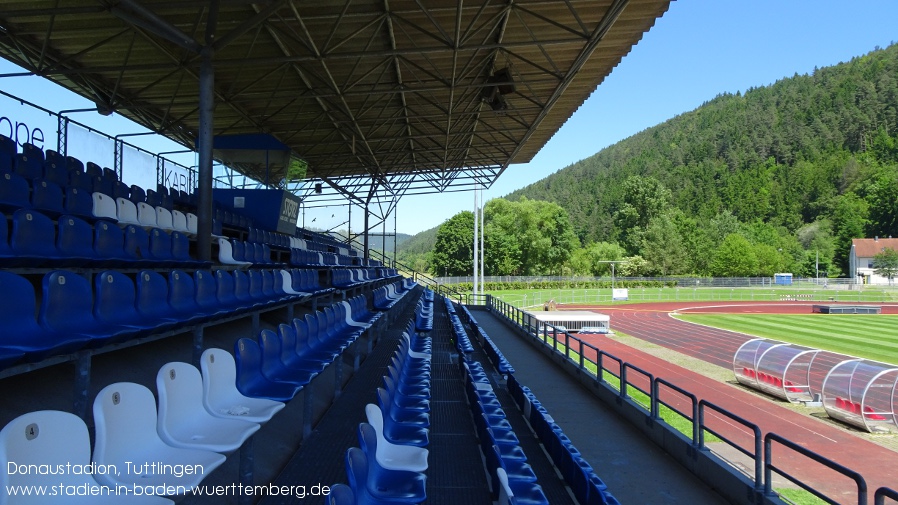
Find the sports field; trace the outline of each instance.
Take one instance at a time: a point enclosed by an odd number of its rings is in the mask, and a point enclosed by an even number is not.
[[[850,302],[859,303],[892,302],[898,301],[898,289],[870,288],[851,290],[819,287],[813,288],[805,288],[774,286],[752,288],[715,288],[711,287],[685,288],[629,288],[628,301],[614,301],[614,305],[654,302],[723,301],[771,301],[796,300],[826,302]],[[554,289],[550,290],[525,289],[494,291],[488,293],[518,308],[540,306],[550,300],[565,304],[605,304],[612,303],[610,289]]]
[[[874,315],[768,314],[679,314],[675,317],[681,320],[744,333],[793,343],[869,359],[898,364],[898,315]]]

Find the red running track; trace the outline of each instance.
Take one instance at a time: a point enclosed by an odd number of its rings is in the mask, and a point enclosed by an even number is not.
[[[694,393],[700,399],[704,399],[759,425],[763,433],[776,433],[862,474],[866,480],[871,500],[873,491],[882,486],[898,488],[898,453],[863,439],[844,429],[786,408],[784,403],[772,398],[749,392],[741,387],[719,382],[603,336],[583,335],[583,339],[610,354]],[[673,311],[706,312],[810,313],[810,303],[741,303],[709,304],[699,307],[692,303],[660,303],[606,307],[576,307],[611,315],[613,328],[630,335],[730,369],[734,353],[742,343],[754,337],[739,333],[700,326],[675,319],[668,314]],[[844,503],[856,502],[856,487],[854,482],[781,446],[774,446],[774,462],[826,494]],[[742,428],[730,421],[710,416],[709,426],[725,435],[744,448],[752,450],[752,439]],[[660,398],[679,409],[690,412],[684,400],[671,391],[661,391]],[[816,372],[812,378],[812,386],[822,383],[822,373]],[[889,305],[888,312],[898,314],[898,307]],[[644,389],[638,377],[633,382]],[[606,361],[605,368],[617,372]]]

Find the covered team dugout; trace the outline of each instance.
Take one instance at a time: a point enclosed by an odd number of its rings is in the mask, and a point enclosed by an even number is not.
[[[898,367],[891,364],[855,358],[843,361],[834,367],[825,378],[823,385],[823,403],[827,414],[831,417],[870,432],[898,432],[898,416],[896,416],[896,388],[898,388]]]
[[[820,350],[764,338],[748,340],[735,353],[733,367],[736,378],[740,383],[771,395],[795,403],[805,401],[811,401],[813,397],[810,386],[810,373],[813,362]]]

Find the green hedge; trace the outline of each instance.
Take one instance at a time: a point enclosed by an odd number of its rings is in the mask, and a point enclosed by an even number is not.
[[[515,290],[541,290],[564,289],[612,289],[611,281],[582,281],[571,280],[567,281],[524,281],[502,282],[484,282],[484,288],[487,292]],[[614,282],[614,288],[671,288],[677,286],[677,281],[644,281],[623,280]],[[473,283],[469,282],[446,285],[460,292],[469,292],[473,290]]]

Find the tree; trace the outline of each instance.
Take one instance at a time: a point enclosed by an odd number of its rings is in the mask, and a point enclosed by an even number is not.
[[[485,216],[487,240],[496,245],[503,247],[501,251],[494,254],[487,251],[495,267],[503,272],[499,274],[534,275],[560,273],[572,254],[579,246],[579,242],[574,232],[566,211],[555,203],[524,198],[515,202],[502,199],[491,200],[487,203]],[[491,266],[488,260],[486,267]]]
[[[688,267],[689,261],[688,253],[685,247],[681,236],[677,227],[669,215],[663,214],[651,220],[643,236],[641,249],[644,257],[648,264],[648,273],[664,276],[684,273]]]
[[[473,256],[474,216],[472,211],[462,211],[446,221],[438,228],[436,241],[431,259],[431,266],[434,274],[453,276],[471,275],[473,271]]]
[[[874,256],[873,261],[874,273],[880,276],[887,278],[890,285],[892,284],[894,277],[898,276],[898,251],[888,248],[884,248],[881,252]]]
[[[751,243],[744,236],[737,234],[729,234],[715,253],[711,266],[711,275],[722,277],[743,277],[756,275],[758,270],[758,261]]]
[[[848,272],[850,251],[853,239],[867,237],[866,230],[868,226],[869,204],[854,193],[850,192],[839,196],[835,202],[831,216],[836,249],[834,255],[835,265],[844,272]]]
[[[633,253],[638,251],[642,240],[642,236],[650,221],[668,209],[672,197],[671,192],[657,178],[634,175],[627,178],[623,184],[623,201],[619,209],[615,214],[615,224],[618,229],[622,244],[628,252]]]
[[[623,248],[616,243],[602,242],[593,243],[582,249],[580,254],[575,253],[575,256],[584,256],[581,260],[585,266],[584,271],[587,275],[598,277],[611,274],[611,265],[606,261],[617,261],[622,260],[626,252]]]

